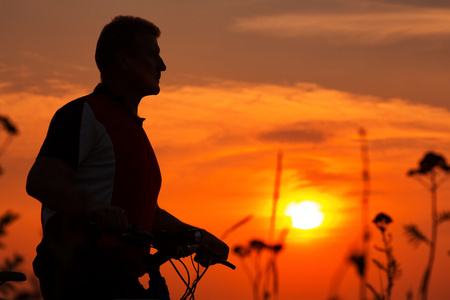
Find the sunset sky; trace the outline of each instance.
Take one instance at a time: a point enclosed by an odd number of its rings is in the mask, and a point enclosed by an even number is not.
[[[429,192],[416,180],[405,175],[417,166],[426,151],[433,151],[450,159],[450,2],[442,0],[353,0],[282,0],[278,1],[258,0],[188,0],[184,1],[126,0],[16,1],[0,1],[0,116],[8,116],[21,131],[0,158],[3,173],[0,178],[0,200],[2,211],[11,210],[22,216],[10,228],[1,257],[17,252],[27,256],[22,269],[29,272],[36,246],[40,241],[39,202],[27,196],[24,188],[26,177],[44,138],[53,113],[67,102],[91,92],[100,79],[94,61],[95,44],[102,27],[117,15],[136,15],[154,22],[162,31],[159,43],[167,69],[161,76],[161,94],[143,99],[138,114],[146,119],[144,127],[159,159],[163,180],[159,203],[183,221],[203,227],[220,236],[235,223],[251,215],[251,220],[227,236],[225,241],[233,248],[254,238],[268,240],[278,151],[283,153],[277,232],[287,229],[285,249],[279,254],[280,300],[309,299],[327,299],[336,277],[340,278],[339,295],[344,299],[358,299],[359,287],[355,268],[345,262],[349,254],[361,247],[361,222],[362,166],[358,131],[363,127],[367,133],[371,174],[370,218],[383,211],[394,219],[389,229],[393,237],[394,253],[404,272],[393,288],[393,299],[405,299],[408,289],[416,295],[428,256],[426,245],[414,247],[403,232],[403,225],[414,223],[429,236],[431,208]],[[252,299],[251,288],[239,258],[231,253],[229,260],[239,267],[234,271],[219,266],[209,270],[199,285],[196,299]],[[447,299],[450,294],[450,221],[439,226],[436,260],[431,278],[430,299]],[[303,200],[318,201],[325,215],[324,225],[310,231],[292,228],[288,217],[283,214],[290,202]],[[438,209],[450,212],[450,180],[438,190]],[[380,232],[371,223],[370,257],[383,261],[384,257],[372,247],[382,245]],[[370,263],[368,281],[379,290],[380,272]],[[179,280],[166,268],[173,296],[181,292]],[[0,133],[0,147],[7,136],[3,129]]]

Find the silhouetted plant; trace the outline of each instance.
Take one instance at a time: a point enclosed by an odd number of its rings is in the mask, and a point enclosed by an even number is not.
[[[422,244],[426,244],[429,248],[428,262],[425,269],[422,280],[420,289],[421,299],[426,300],[428,296],[429,283],[435,257],[437,238],[437,229],[439,225],[446,221],[450,220],[450,212],[438,212],[437,205],[437,190],[444,181],[447,180],[450,173],[450,167],[446,162],[444,157],[429,151],[419,163],[419,168],[408,171],[408,176],[411,176],[417,179],[431,194],[431,237],[429,238],[414,224],[409,224],[404,226],[405,233],[409,237],[409,241],[416,246]]]
[[[13,135],[17,134],[18,132],[17,128],[10,122],[8,118],[0,116],[0,122],[3,126],[5,130],[9,133]]]
[[[284,246],[284,241],[287,234],[288,230],[282,230],[277,243],[273,242],[276,229],[276,224],[277,208],[279,196],[279,192],[281,181],[283,152],[279,151],[277,157],[275,184],[272,205],[272,212],[269,224],[269,244],[260,239],[251,240],[247,245],[239,245],[234,247],[234,252],[241,260],[242,266],[246,274],[250,281],[252,288],[254,300],[264,299],[262,300],[275,299],[278,295],[278,277],[277,258]],[[252,216],[248,216],[225,232],[224,236],[250,220]],[[248,260],[253,260],[253,268],[249,267]]]
[[[366,285],[367,281],[366,274],[366,268],[367,260],[369,256],[370,240],[370,230],[369,226],[370,222],[369,211],[370,189],[370,171],[369,148],[367,138],[367,132],[364,128],[360,128],[358,132],[360,139],[360,148],[362,167],[362,184],[361,207],[362,235],[362,252],[359,258],[360,260],[359,265],[363,264],[362,270],[359,270],[360,280],[360,300],[366,300]]]
[[[380,261],[376,259],[372,259],[372,262],[377,266],[379,270],[386,273],[387,281],[387,285],[386,289],[381,288],[381,292],[377,292],[375,288],[367,282],[367,287],[371,290],[374,295],[375,299],[380,300],[390,300],[393,286],[394,280],[399,278],[401,274],[401,269],[400,271],[399,265],[393,255],[392,239],[392,235],[387,233],[387,227],[392,221],[391,217],[384,213],[379,213],[372,221],[375,225],[380,231],[382,236],[383,247],[374,246],[376,250],[385,254],[386,258],[386,262],[385,264]]]
[[[39,284],[36,278],[31,275],[27,281],[30,283],[27,288],[21,287],[19,290],[14,283],[10,282],[6,282],[0,285],[0,295],[6,296],[10,299],[17,300],[38,300],[42,299],[40,291]],[[11,257],[4,258],[0,265],[0,271],[17,271],[20,267],[24,260],[22,255],[16,253]],[[6,211],[0,218],[0,238],[3,238],[7,233],[6,228],[16,220],[19,218],[19,215],[10,211]],[[0,241],[0,249],[6,246]],[[5,299],[0,297],[0,300]]]
[[[330,284],[328,293],[327,300],[340,300],[344,299],[339,294],[340,286],[348,270],[354,267],[360,280],[361,281],[366,271],[366,258],[364,252],[354,247],[350,251],[344,258],[340,265],[333,275]]]
[[[27,289],[22,289],[16,292],[14,298],[14,300],[42,300],[42,296],[40,290],[39,282],[36,277],[32,277],[27,280],[31,283],[31,288]]]
[[[360,277],[362,277],[365,275],[366,267],[366,259],[364,254],[355,252],[351,254],[350,253],[349,260],[356,268],[357,272]]]
[[[250,216],[247,216],[233,225],[224,232],[221,237],[222,240],[226,239],[227,236],[234,231],[248,222],[253,218],[253,215],[248,215]]]
[[[4,237],[6,234],[6,227],[11,224],[11,223],[17,219],[18,219],[19,215],[10,211],[7,211],[4,215],[0,217],[0,238]],[[4,246],[0,239],[0,248],[2,248]]]
[[[0,265],[0,271],[11,271],[16,270],[19,265],[23,262],[23,257],[18,254],[14,254],[13,258],[5,258],[3,262]],[[16,214],[8,210],[4,215],[0,217],[0,238],[3,238],[6,234],[6,227],[10,225],[14,221],[18,218],[18,214]],[[9,282],[7,282],[0,286],[0,294],[4,295],[8,295],[15,291],[15,285]],[[4,248],[4,245],[0,240],[0,248]]]
[[[361,178],[362,180],[361,211],[361,223],[362,227],[361,242],[361,248],[353,251],[345,257],[345,262],[350,264],[355,267],[360,281],[359,294],[359,300],[366,300],[367,278],[366,280],[367,270],[367,260],[369,256],[369,243],[371,237],[369,227],[370,222],[369,215],[370,185],[371,180],[370,177],[370,171],[369,148],[367,138],[367,132],[364,128],[360,128],[358,131],[360,146],[360,150],[362,166]],[[341,280],[340,274],[343,270],[339,270],[333,277],[333,279],[330,285],[330,294],[328,297],[329,300],[339,299],[338,290]]]
[[[283,247],[283,243],[268,244],[260,239],[255,239],[250,241],[247,245],[239,245],[234,247],[233,251],[241,260],[243,268],[252,286],[253,296],[254,300],[265,299],[263,300],[271,299],[277,296],[278,292],[278,272],[276,260]],[[263,261],[263,255],[268,255],[268,259],[264,265]],[[249,266],[248,262],[253,260],[253,268]]]
[[[5,139],[1,144],[0,142],[0,156],[4,153],[7,147],[11,141],[13,136],[17,135],[18,134],[18,130],[17,129],[11,122],[8,118],[1,116],[0,117],[0,126],[2,126],[6,132],[7,133],[7,137]],[[0,164],[0,176],[2,173],[2,168]]]

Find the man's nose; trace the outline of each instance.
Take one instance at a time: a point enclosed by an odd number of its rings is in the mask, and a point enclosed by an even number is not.
[[[160,67],[159,65],[161,71],[165,71],[166,70],[166,66],[162,58],[160,60],[160,65],[159,63]]]

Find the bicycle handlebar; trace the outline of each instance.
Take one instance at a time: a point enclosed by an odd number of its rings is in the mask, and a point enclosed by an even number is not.
[[[194,234],[195,230],[173,231],[160,231],[153,234],[149,233],[135,225],[130,225],[129,229],[123,236],[124,241],[131,245],[138,247],[142,246],[147,247],[153,247],[157,249],[158,253],[154,254],[151,259],[152,263],[158,266],[173,258],[178,259],[185,257],[197,252],[202,249],[202,245],[194,243],[195,239]],[[225,260],[221,260],[214,263],[219,263],[234,270],[236,266]]]
[[[202,252],[202,248],[207,249],[208,247],[199,243],[195,243],[195,232],[198,230],[172,231],[159,231],[151,234],[136,226],[131,225],[126,233],[123,234],[123,241],[131,245],[138,247],[153,247],[158,251],[152,254],[148,254],[143,257],[143,262],[145,266],[145,271],[149,276],[149,296],[153,299],[170,300],[168,289],[164,279],[161,275],[160,266],[166,262],[169,261],[187,288],[181,299],[194,299],[194,294],[198,283],[205,273],[209,266],[205,266],[204,270],[200,272],[198,257],[197,255]],[[179,259],[187,256],[191,256],[192,265],[196,273],[195,279],[191,282],[190,280],[189,271],[184,262],[180,260],[188,275],[185,279],[172,261],[172,259]],[[213,260],[213,262],[222,264],[234,270],[236,267],[232,264],[226,261],[219,261]],[[196,253],[196,257],[192,260],[192,253]],[[193,263],[197,260],[197,266]]]

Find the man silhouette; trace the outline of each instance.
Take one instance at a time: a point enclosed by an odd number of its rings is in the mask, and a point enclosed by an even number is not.
[[[44,299],[144,299],[143,288],[137,279],[145,273],[141,258],[150,250],[145,248],[134,248],[122,242],[119,237],[133,223],[147,231],[168,230],[195,230],[197,237],[205,247],[200,263],[206,265],[213,263],[212,258],[227,259],[229,249],[227,245],[208,232],[182,222],[158,206],[157,199],[161,184],[161,176],[157,160],[150,143],[142,127],[143,118],[138,117],[138,106],[144,96],[159,94],[161,73],[166,70],[157,41],[161,31],[153,23],[137,17],[118,16],[104,27],[98,40],[95,57],[101,76],[101,82],[92,93],[70,102],[58,110],[51,121],[47,135],[36,160],[29,173],[27,181],[27,192],[42,203],[42,221],[44,236],[37,249],[37,255],[33,263],[35,273],[40,280],[41,289]],[[100,228],[101,236],[95,228]],[[95,219],[95,227],[91,222]]]

